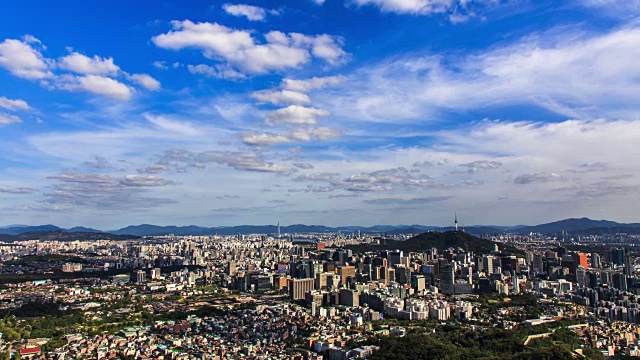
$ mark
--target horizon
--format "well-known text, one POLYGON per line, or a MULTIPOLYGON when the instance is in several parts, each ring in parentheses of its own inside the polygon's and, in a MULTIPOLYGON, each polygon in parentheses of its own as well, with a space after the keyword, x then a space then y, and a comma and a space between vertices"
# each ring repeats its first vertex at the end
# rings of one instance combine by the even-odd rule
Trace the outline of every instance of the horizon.
MULTIPOLYGON (((30 225, 20 224, 0 225, 0 229, 6 229, 24 227, 55 226, 63 230, 66 230, 79 227, 102 231, 103 232, 117 231, 129 227, 146 226, 169 227, 186 227, 193 226, 203 228, 222 228, 244 226, 252 227, 271 226, 275 227, 280 226, 284 228, 291 226, 321 226, 333 228, 348 227, 361 227, 365 228, 376 227, 411 227, 415 226, 441 228, 447 228, 456 226, 453 223, 448 225, 418 224, 384 224, 362 225, 354 224, 334 225, 330 225, 318 223, 311 224, 299 223, 293 223, 286 225, 277 222, 274 224, 255 224, 243 223, 232 225, 198 225, 194 224, 180 225, 173 224, 161 225, 150 223, 131 224, 123 226, 104 228, 97 228, 89 226, 80 225, 66 226, 62 226, 55 224, 44 224, 30 225)), ((498 227, 502 228, 525 227, 531 227, 565 221, 573 220, 606 221, 615 222, 622 225, 627 224, 635 224, 633 223, 625 223, 607 219, 593 219, 586 217, 578 217, 576 218, 567 218, 543 223, 533 224, 500 225, 492 224, 473 224, 471 225, 459 223, 461 228, 468 227, 498 227)))
POLYGON ((640 36, 638 4, 575 0, 562 5, 549 1, 449 1, 436 6, 427 1, 365 0, 189 1, 88 3, 72 0, 49 2, 27 0, 2 4, 0 39, 0 206, 5 224, 54 224, 102 229, 122 228, 128 224, 256 224, 273 222, 338 226, 369 226, 382 223, 409 224, 431 223, 449 227, 456 211, 463 223, 541 224, 568 218, 589 217, 634 223, 640 210, 639 148, 640 36))

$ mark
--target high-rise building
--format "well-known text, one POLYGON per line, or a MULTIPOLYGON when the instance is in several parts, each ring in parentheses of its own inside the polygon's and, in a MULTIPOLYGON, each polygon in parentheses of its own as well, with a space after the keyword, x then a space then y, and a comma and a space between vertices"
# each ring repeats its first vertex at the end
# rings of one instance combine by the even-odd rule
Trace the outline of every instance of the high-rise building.
POLYGON ((488 275, 489 275, 493 274, 494 270, 493 260, 493 256, 488 255, 484 255, 486 256, 483 256, 483 266, 484 272, 488 275))
POLYGON ((592 253, 591 256, 591 267, 596 269, 601 268, 601 258, 599 254, 597 253, 592 253))
POLYGON ((630 255, 625 255, 624 260, 624 274, 628 276, 632 276, 634 272, 633 259, 634 258, 630 255))
POLYGON ((445 294, 453 294, 454 290, 455 274, 453 266, 449 264, 442 266, 440 273, 440 280, 441 292, 445 294))
POLYGON ((624 266, 625 250, 624 248, 612 248, 609 253, 609 261, 613 264, 617 266, 624 266))
POLYGON ((143 270, 140 270, 136 271, 136 282, 139 283, 144 283, 146 279, 146 274, 143 270))
POLYGON ((354 266, 342 266, 339 270, 340 275, 341 277, 341 281, 343 285, 346 284, 348 278, 352 278, 355 279, 356 271, 354 266))
POLYGON ((161 276, 161 269, 159 268, 155 268, 151 270, 151 279, 155 280, 160 278, 161 276))
POLYGON ((412 281, 412 286, 417 293, 420 293, 425 290, 426 286, 426 281, 425 276, 421 275, 414 275, 411 277, 412 281))
POLYGON ((290 300, 296 301, 299 300, 304 300, 306 293, 314 290, 314 279, 309 278, 307 279, 290 279, 288 284, 289 290, 290 300))
POLYGON ((534 272, 542 273, 544 270, 543 265, 544 263, 543 262, 544 256, 539 254, 534 254, 533 259, 533 265, 532 267, 534 272))
POLYGON ((353 307, 357 307, 360 305, 359 302, 359 297, 360 293, 357 291, 349 289, 341 289, 340 292, 340 304, 343 305, 353 307))
POLYGON ((518 277, 514 274, 512 276, 512 293, 517 294, 521 293, 520 292, 520 282, 518 277))
POLYGON ((389 252, 387 257, 389 266, 397 265, 401 264, 401 259, 403 256, 403 252, 401 251, 392 251, 394 252, 389 252))
POLYGON ((587 286, 588 282, 587 274, 586 269, 581 266, 577 266, 579 267, 576 270, 576 282, 581 286, 587 286))
POLYGON ((576 267, 581 266, 585 269, 588 269, 588 259, 586 254, 582 253, 575 253, 573 254, 574 264, 576 267))
POLYGON ((227 265, 227 275, 232 276, 236 274, 237 272, 236 266, 236 262, 232 260, 233 261, 229 261, 227 265))
POLYGON ((614 274, 613 275, 613 287, 622 291, 626 291, 627 289, 627 276, 624 274, 620 273, 616 273, 614 274))

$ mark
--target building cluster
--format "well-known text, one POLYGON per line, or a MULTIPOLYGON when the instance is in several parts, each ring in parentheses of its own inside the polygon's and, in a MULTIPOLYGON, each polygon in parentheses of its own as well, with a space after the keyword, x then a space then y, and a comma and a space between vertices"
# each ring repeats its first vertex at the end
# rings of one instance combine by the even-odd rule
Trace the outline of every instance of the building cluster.
MULTIPOLYGON (((406 334, 406 328, 396 326, 374 331, 372 325, 391 318, 439 323, 468 322, 477 326, 510 328, 543 323, 565 316, 591 316, 615 322, 640 323, 640 285, 636 282, 636 260, 619 243, 605 253, 575 251, 562 241, 536 236, 499 238, 491 250, 480 253, 456 247, 408 252, 399 249, 357 252, 350 245, 380 243, 378 238, 354 232, 349 234, 264 235, 152 237, 128 241, 22 241, 1 248, 0 255, 5 260, 0 270, 5 276, 29 276, 36 279, 7 285, 0 293, 0 309, 16 309, 28 302, 57 302, 62 310, 81 311, 87 319, 97 322, 118 317, 127 318, 126 322, 108 323, 119 328, 119 332, 108 331, 95 335, 69 335, 65 345, 46 355, 50 358, 111 358, 218 359, 235 358, 272 359, 339 359, 366 358, 375 348, 358 345, 373 336, 406 334), (477 298, 483 294, 502 298, 523 294, 535 295, 543 299, 559 299, 560 303, 546 303, 544 317, 531 319, 525 306, 511 306, 492 313, 484 312, 477 298), (142 311, 156 317, 173 313, 193 313, 210 306, 223 312, 169 321, 156 321, 146 327, 142 311), (522 253, 501 251, 507 244, 522 249, 522 253), (576 309, 563 305, 566 300, 582 306, 576 309)), ((638 335, 622 325, 602 325, 588 329, 589 346, 613 353, 634 353, 638 335)), ((26 356, 37 356, 43 350, 5 342, 4 347, 29 352, 26 356)))

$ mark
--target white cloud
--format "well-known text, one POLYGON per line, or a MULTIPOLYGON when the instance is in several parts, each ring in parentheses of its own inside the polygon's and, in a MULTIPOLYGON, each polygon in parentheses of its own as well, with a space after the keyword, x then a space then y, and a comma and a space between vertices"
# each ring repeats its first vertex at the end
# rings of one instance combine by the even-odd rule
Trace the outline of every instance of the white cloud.
POLYGON ((640 28, 629 27, 595 35, 576 30, 563 29, 526 37, 513 44, 494 47, 490 50, 466 57, 415 55, 383 62, 376 66, 364 68, 349 77, 348 84, 339 94, 322 95, 317 99, 338 116, 359 120, 390 122, 424 120, 438 117, 438 111, 497 107, 518 104, 532 104, 569 117, 592 118, 603 116, 614 118, 637 118, 638 105, 637 96, 640 91, 640 69, 637 65, 637 59, 640 55, 640 28))
POLYGON ((262 160, 257 154, 246 152, 229 152, 211 151, 198 154, 197 160, 204 163, 213 162, 220 164, 224 164, 235 169, 241 170, 270 173, 288 173, 293 170, 289 167, 284 165, 280 165, 262 160))
POLYGON ((309 36, 297 33, 286 34, 278 31, 272 31, 264 35, 266 43, 257 44, 250 31, 232 29, 216 23, 196 23, 186 20, 172 22, 173 30, 151 38, 155 45, 162 48, 174 50, 179 50, 187 48, 194 48, 202 50, 205 57, 215 60, 221 60, 243 72, 258 74, 300 67, 311 60, 312 55, 333 64, 337 63, 347 55, 341 47, 342 39, 326 35, 309 36))
POLYGON ((328 76, 326 77, 315 77, 301 80, 288 78, 283 79, 282 83, 282 87, 289 90, 302 92, 306 92, 318 89, 332 86, 336 86, 340 84, 345 81, 345 77, 341 76, 328 76))
MULTIPOLYGON (((157 80, 146 74, 136 74, 130 75, 122 71, 114 62, 114 58, 104 58, 97 55, 90 57, 78 52, 74 52, 60 58, 56 61, 44 57, 39 49, 47 49, 39 40, 27 34, 22 40, 6 39, 0 44, 0 66, 6 69, 15 76, 32 80, 42 80, 40 84, 51 89, 62 89, 70 91, 83 91, 120 100, 129 100, 135 90, 115 78, 122 73, 130 81, 152 91, 160 89, 160 84, 157 80)), ((0 107, 18 109, 25 109, 26 104, 20 100, 10 100, 3 97, 0 100, 0 107)))
POLYGON ((524 174, 517 177, 514 181, 517 184, 524 185, 522 184, 543 183, 559 180, 561 178, 558 174, 552 173, 531 173, 527 174, 524 174))
POLYGON ((145 168, 136 170, 140 173, 151 174, 158 174, 164 172, 168 170, 168 165, 162 164, 155 164, 145 168))
POLYGON ((266 132, 245 132, 239 134, 245 144, 255 146, 270 146, 293 142, 308 142, 313 140, 326 141, 341 135, 341 132, 337 130, 324 127, 318 127, 316 128, 297 128, 282 134, 266 132))
POLYGON ((252 92, 251 97, 263 103, 270 103, 276 105, 289 105, 287 104, 304 105, 312 102, 309 96, 303 93, 295 91, 289 90, 261 90, 263 91, 252 92))
POLYGON ((575 2, 579 5, 597 10, 599 14, 607 14, 615 17, 632 19, 636 17, 640 14, 640 0, 627 0, 623 1, 611 0, 576 0, 575 2))
POLYGON ((153 66, 158 69, 165 70, 166 70, 169 68, 165 62, 163 61, 154 61, 153 63, 152 61, 152 66, 153 66))
POLYGON ((203 64, 194 65, 188 64, 187 67, 188 71, 193 74, 201 74, 210 77, 232 80, 242 79, 246 77, 245 75, 233 69, 228 66, 220 66, 222 65, 211 66, 203 64))
POLYGON ((333 129, 326 127, 316 127, 314 128, 297 128, 290 131, 289 136, 293 139, 297 141, 309 141, 315 139, 323 141, 326 141, 339 136, 342 134, 339 130, 333 129))
POLYGON ((19 123, 22 123, 22 120, 17 116, 9 114, 6 114, 0 113, 0 125, 7 125, 19 123))
POLYGON ((499 0, 477 0, 473 1, 465 0, 351 0, 352 3, 358 6, 363 6, 368 5, 378 7, 382 12, 403 14, 424 15, 429 15, 446 13, 450 13, 450 20, 455 23, 465 20, 472 16, 476 15, 474 9, 499 4, 499 0))
POLYGON ((340 175, 339 173, 321 172, 319 173, 314 173, 304 174, 299 176, 294 179, 294 181, 329 181, 340 175))
POLYGON ((327 111, 319 109, 295 105, 291 105, 287 107, 273 111, 267 116, 267 123, 271 125, 312 125, 316 124, 318 118, 330 115, 327 111))
POLYGON ((152 91, 156 91, 160 89, 161 85, 159 81, 147 74, 133 74, 129 76, 131 81, 138 84, 148 90, 152 91))
POLYGON ((10 110, 28 110, 29 106, 26 101, 19 99, 9 99, 1 95, 0 100, 0 107, 10 110))
POLYGON ((199 129, 195 128, 193 124, 187 122, 171 119, 164 116, 156 116, 148 114, 145 114, 144 117, 148 122, 152 124, 159 129, 167 131, 172 133, 179 134, 187 136, 198 136, 201 132, 199 129))
POLYGON ((125 186, 142 187, 151 187, 171 185, 175 183, 174 182, 160 178, 160 177, 149 175, 127 175, 122 178, 120 182, 125 186))
POLYGON ((268 13, 269 14, 277 14, 278 12, 274 10, 268 10, 261 7, 243 4, 224 4, 223 7, 224 11, 231 15, 239 17, 243 16, 252 21, 264 21, 268 13))
POLYGON ((132 88, 114 79, 107 77, 96 75, 77 76, 71 75, 62 75, 57 80, 55 86, 59 88, 71 91, 85 91, 104 96, 118 100, 129 100, 134 92, 132 88))
POLYGON ((477 160, 479 161, 475 161, 466 163, 458 165, 460 167, 464 168, 466 172, 471 173, 476 173, 480 171, 491 170, 499 168, 503 165, 501 162, 497 161, 477 160))
POLYGON ((70 54, 61 58, 58 62, 58 66, 62 69, 85 75, 115 75, 121 70, 114 62, 114 58, 102 58, 96 55, 92 57, 89 57, 83 54, 76 52, 70 54))
POLYGON ((53 74, 49 71, 50 65, 50 60, 44 58, 39 50, 30 45, 30 42, 13 39, 5 39, 0 45, 0 66, 6 69, 14 75, 18 77, 34 80, 49 78, 53 74))
POLYGON ((245 144, 255 146, 272 146, 290 142, 293 140, 286 134, 267 133, 249 132, 245 132, 239 134, 245 144))
POLYGON ((19 195, 25 195, 32 194, 38 191, 37 189, 26 187, 0 187, 0 193, 19 195))
POLYGON ((80 173, 68 171, 60 174, 48 177, 48 179, 57 181, 50 186, 51 190, 44 194, 45 198, 42 203, 53 206, 58 206, 63 204, 88 207, 99 210, 128 210, 154 208, 163 205, 176 203, 174 200, 144 196, 148 191, 147 187, 157 187, 170 185, 175 183, 153 176, 128 175, 120 179, 109 175, 80 173))
POLYGON ((294 165, 296 168, 308 170, 308 169, 312 169, 315 167, 311 164, 309 163, 299 162, 295 162, 297 163, 293 163, 293 167, 294 165))

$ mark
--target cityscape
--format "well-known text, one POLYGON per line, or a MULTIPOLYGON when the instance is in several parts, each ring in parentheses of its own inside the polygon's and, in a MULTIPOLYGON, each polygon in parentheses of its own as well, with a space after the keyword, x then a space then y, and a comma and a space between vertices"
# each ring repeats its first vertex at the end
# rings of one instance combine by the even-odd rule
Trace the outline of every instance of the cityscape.
POLYGON ((563 360, 640 358, 640 41, 640 0, 185 0, 139 1, 22 0, 0 2, 0 360, 135 360, 563 360))
POLYGON ((587 219, 570 219, 539 227, 573 227, 573 231, 554 234, 528 233, 526 228, 474 236, 460 228, 455 214, 452 230, 410 234, 411 228, 395 229, 394 234, 358 230, 315 233, 289 233, 278 224, 274 233, 223 235, 167 235, 143 236, 61 230, 44 231, 40 228, 8 227, 0 231, 11 233, 0 246, 1 309, 4 317, 0 325, 4 358, 66 358, 267 359, 448 358, 452 355, 509 358, 619 358, 640 356, 637 340, 640 333, 640 265, 637 252, 640 236, 640 224, 621 224, 628 232, 598 235, 602 228, 589 227, 600 222, 587 219), (421 341, 417 347, 407 347, 403 341, 421 341), (483 339, 490 332, 496 339, 483 339), (469 342, 461 345, 459 335, 469 342), (422 350, 432 355, 419 357, 422 350))

